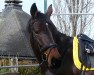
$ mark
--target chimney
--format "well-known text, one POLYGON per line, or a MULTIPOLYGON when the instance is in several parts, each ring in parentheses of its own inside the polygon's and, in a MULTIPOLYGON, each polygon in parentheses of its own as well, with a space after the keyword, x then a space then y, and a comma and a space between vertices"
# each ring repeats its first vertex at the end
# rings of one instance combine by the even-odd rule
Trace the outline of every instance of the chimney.
POLYGON ((20 0, 5 0, 6 5, 5 3, 5 10, 6 8, 17 9, 22 9, 22 5, 19 4, 23 2, 20 0))

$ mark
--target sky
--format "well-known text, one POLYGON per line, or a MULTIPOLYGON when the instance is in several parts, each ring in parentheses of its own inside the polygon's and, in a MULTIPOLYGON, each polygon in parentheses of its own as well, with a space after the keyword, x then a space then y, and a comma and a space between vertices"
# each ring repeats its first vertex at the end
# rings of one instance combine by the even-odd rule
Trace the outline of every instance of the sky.
MULTIPOLYGON (((24 6, 22 7, 25 12, 29 13, 31 6, 33 3, 36 3, 37 7, 38 7, 39 11, 44 12, 44 0, 20 0, 24 3, 20 3, 24 6)), ((0 0, 0 13, 4 8, 5 3, 3 2, 6 0, 0 0)), ((51 4, 51 0, 46 0, 48 1, 48 5, 51 4)))

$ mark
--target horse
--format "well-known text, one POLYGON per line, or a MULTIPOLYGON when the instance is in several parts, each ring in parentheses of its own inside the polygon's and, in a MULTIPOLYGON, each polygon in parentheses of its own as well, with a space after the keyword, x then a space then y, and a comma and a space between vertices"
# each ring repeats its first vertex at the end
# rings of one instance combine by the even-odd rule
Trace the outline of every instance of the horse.
POLYGON ((53 11, 52 6, 52 5, 49 6, 46 13, 41 13, 40 10, 39 12, 35 3, 33 3, 30 10, 31 17, 28 23, 29 24, 28 29, 28 30, 30 34, 30 40, 31 46, 36 57, 40 65, 41 71, 41 75, 90 75, 94 75, 94 71, 84 71, 84 74, 82 74, 83 72, 83 71, 78 69, 74 64, 73 59, 73 37, 68 36, 65 34, 64 34, 57 30, 57 29, 54 24, 51 20, 50 17, 53 11))

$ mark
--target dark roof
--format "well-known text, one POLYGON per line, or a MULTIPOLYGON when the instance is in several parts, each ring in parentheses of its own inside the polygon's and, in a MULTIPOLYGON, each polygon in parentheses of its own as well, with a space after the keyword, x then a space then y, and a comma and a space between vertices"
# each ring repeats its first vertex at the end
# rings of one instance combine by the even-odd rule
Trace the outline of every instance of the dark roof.
POLYGON ((10 12, 8 11, 7 15, 3 15, 7 13, 5 12, 6 11, 2 12, 2 18, 0 20, 0 56, 11 56, 26 57, 34 57, 34 54, 30 45, 29 36, 29 34, 27 28, 28 25, 27 25, 29 18, 30 20, 30 14, 29 16, 26 12, 22 11, 24 10, 12 9, 10 12))
POLYGON ((22 1, 18 0, 5 0, 6 3, 22 3, 22 1))

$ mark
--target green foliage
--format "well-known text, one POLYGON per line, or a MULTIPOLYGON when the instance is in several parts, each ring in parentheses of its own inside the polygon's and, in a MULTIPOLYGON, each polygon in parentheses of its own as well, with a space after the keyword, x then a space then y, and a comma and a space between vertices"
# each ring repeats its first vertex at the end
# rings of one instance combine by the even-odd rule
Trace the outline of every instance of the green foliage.
POLYGON ((20 67, 19 70, 20 75, 42 75, 40 73, 40 69, 37 67, 20 67))
POLYGON ((9 68, 4 68, 6 69, 0 69, 0 73, 3 73, 10 72, 9 68))

